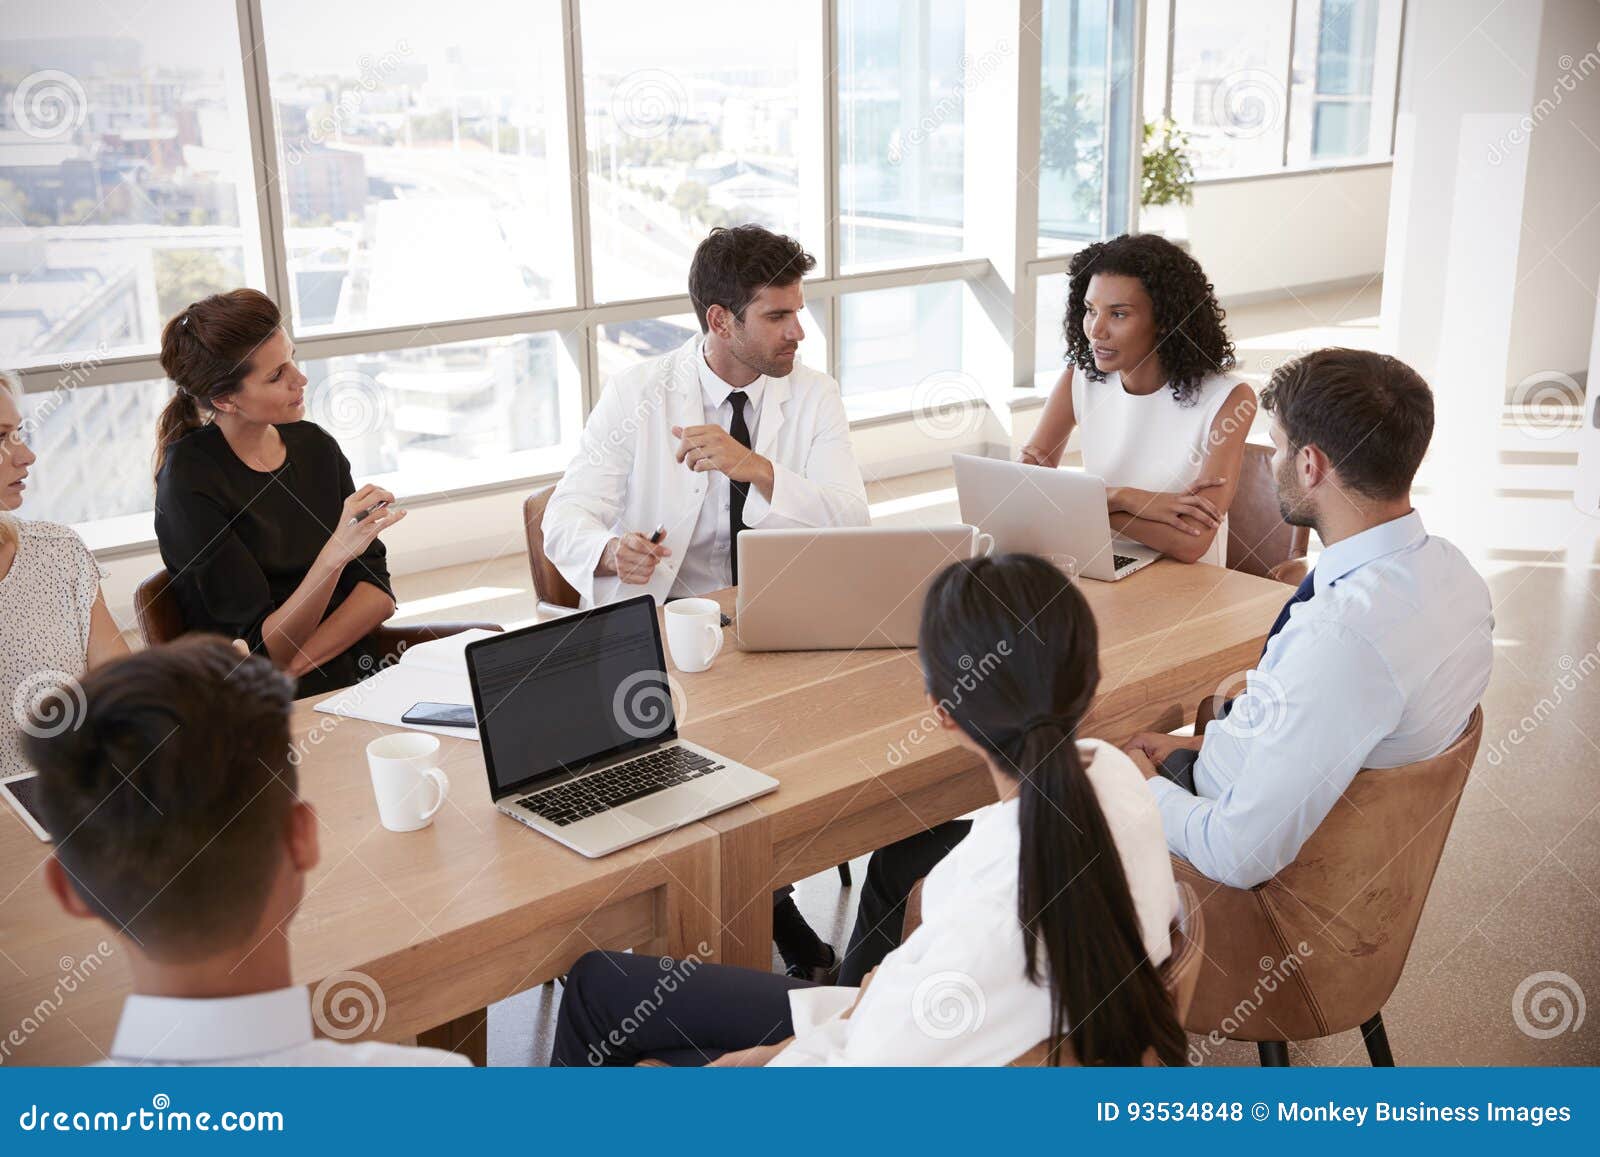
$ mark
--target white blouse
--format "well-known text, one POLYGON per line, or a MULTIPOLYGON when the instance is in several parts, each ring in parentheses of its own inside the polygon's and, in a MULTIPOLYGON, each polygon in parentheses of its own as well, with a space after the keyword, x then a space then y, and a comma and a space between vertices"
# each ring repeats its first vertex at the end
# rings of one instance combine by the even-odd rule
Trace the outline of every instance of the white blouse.
MULTIPOLYGON (((1010 1063, 1050 1035, 1051 1001, 1048 985, 1026 980, 1023 929, 1018 915, 1019 803, 1016 798, 982 809, 968 835, 924 879, 921 923, 913 935, 883 960, 859 1004, 847 1019, 841 1016, 857 999, 856 987, 801 988, 788 994, 796 1039, 770 1062, 774 1065, 929 1065, 998 1066, 1010 1063)), ((1148 957, 1158 966, 1170 955, 1170 926, 1178 912, 1178 897, 1158 810, 1140 772, 1123 752, 1099 740, 1079 743, 1085 765, 1126 873, 1148 957)))
MULTIPOLYGON (((1204 378, 1192 402, 1180 404, 1167 386, 1150 395, 1133 395, 1124 390, 1118 372, 1109 373, 1103 382, 1091 381, 1082 371, 1073 372, 1072 397, 1075 419, 1082 428, 1081 444, 1085 471, 1101 478, 1109 487, 1130 487, 1159 492, 1181 492, 1199 478, 1213 424, 1240 379, 1218 374, 1204 378)), ((1199 561, 1221 566, 1226 564, 1227 522, 1225 518, 1206 554, 1199 561)))
MULTIPOLYGON (((0 580, 0 778, 31 770, 20 754, 21 726, 30 705, 51 687, 81 676, 86 669, 91 617, 103 572, 82 540, 70 528, 50 522, 15 520, 19 538, 11 567, 0 580)), ((46 699, 43 704, 51 720, 56 709, 74 710, 73 703, 46 699)))

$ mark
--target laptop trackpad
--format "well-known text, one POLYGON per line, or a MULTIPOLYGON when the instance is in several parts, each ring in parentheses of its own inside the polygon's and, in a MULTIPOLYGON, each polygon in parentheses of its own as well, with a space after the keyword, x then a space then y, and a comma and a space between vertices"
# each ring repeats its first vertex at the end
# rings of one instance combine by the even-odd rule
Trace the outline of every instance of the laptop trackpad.
POLYGON ((693 782, 673 787, 627 804, 624 811, 651 826, 680 824, 726 806, 737 797, 737 791, 706 790, 715 784, 728 790, 736 787, 730 776, 721 774, 710 777, 711 783, 693 782))

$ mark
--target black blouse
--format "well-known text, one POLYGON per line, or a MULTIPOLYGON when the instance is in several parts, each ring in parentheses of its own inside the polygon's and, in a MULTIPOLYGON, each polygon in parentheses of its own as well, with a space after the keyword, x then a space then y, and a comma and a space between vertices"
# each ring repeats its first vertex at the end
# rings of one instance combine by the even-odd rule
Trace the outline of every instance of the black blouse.
MULTIPOLYGON (((338 523, 344 501, 354 490, 350 467, 336 440, 314 422, 304 421, 276 426, 288 451, 283 465, 270 473, 250 468, 233 452, 219 428, 209 424, 188 433, 170 447, 156 482, 155 527, 159 548, 187 627, 245 639, 253 652, 265 654, 262 633, 264 622, 301 584, 338 523)), ((365 649, 360 643, 300 678, 297 695, 321 694, 353 683, 372 671, 365 649)), ((365 553, 345 567, 330 597, 324 619, 341 605, 358 583, 367 582, 393 596, 383 543, 375 540, 365 553)))

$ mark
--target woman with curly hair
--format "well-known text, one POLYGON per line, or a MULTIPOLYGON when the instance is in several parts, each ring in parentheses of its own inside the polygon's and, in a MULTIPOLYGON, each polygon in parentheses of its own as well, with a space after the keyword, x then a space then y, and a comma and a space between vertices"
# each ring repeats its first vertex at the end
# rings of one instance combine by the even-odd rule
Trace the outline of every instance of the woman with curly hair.
POLYGON ((1212 286, 1195 258, 1159 235, 1124 235, 1079 250, 1070 264, 1066 331, 1068 364, 1056 384, 1021 462, 1056 467, 1074 427, 1081 424, 1084 469, 1105 480, 1112 531, 1182 561, 1226 564, 1226 515, 1237 487, 1246 438, 1257 408, 1253 389, 1230 373, 1237 363, 1212 286))

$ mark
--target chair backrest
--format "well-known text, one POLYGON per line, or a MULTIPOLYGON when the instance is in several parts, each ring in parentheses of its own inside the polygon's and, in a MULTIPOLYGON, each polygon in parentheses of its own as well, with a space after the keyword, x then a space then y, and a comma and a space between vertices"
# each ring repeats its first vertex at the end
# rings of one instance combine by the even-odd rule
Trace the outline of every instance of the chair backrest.
POLYGON ((1310 542, 1307 528, 1290 526, 1282 517, 1271 466, 1273 447, 1246 442, 1237 488, 1228 515, 1227 568, 1263 577, 1274 567, 1305 554, 1310 542))
POLYGON ((173 641, 185 633, 186 627, 175 595, 170 588, 171 576, 164 568, 153 573, 139 583, 134 593, 134 604, 137 623, 145 646, 154 646, 173 641))
POLYGON ((1194 998, 1184 1022, 1190 1032, 1247 1040, 1308 1040, 1358 1027, 1380 1011, 1398 982, 1482 734, 1483 712, 1475 708, 1462 734, 1440 755, 1399 768, 1362 770, 1288 867, 1250 891, 1230 888, 1199 875, 1186 861, 1174 857, 1176 875, 1198 892, 1211 935, 1194 998))
MULTIPOLYGON (((1162 980, 1171 998, 1180 1024, 1185 1019, 1198 983, 1201 963, 1205 957, 1205 934, 1204 917, 1198 897, 1190 884, 1178 882, 1179 918, 1172 926, 1170 954, 1161 967, 1162 980)), ((907 899, 902 934, 902 944, 921 923, 921 897, 923 881, 918 880, 907 899)), ((1049 1063, 1049 1041, 1042 1041, 1009 1064, 1013 1067, 1039 1067, 1049 1063)), ((1078 1062, 1071 1047, 1062 1051, 1061 1064, 1074 1067, 1078 1062)), ((1147 1053, 1144 1064, 1151 1065, 1157 1063, 1153 1053, 1147 1053)))
POLYGON ((548 558, 545 552, 542 525, 543 515, 556 486, 552 485, 534 492, 524 502, 523 510, 529 562, 533 586, 538 599, 556 606, 577 608, 580 601, 578 593, 548 558))

